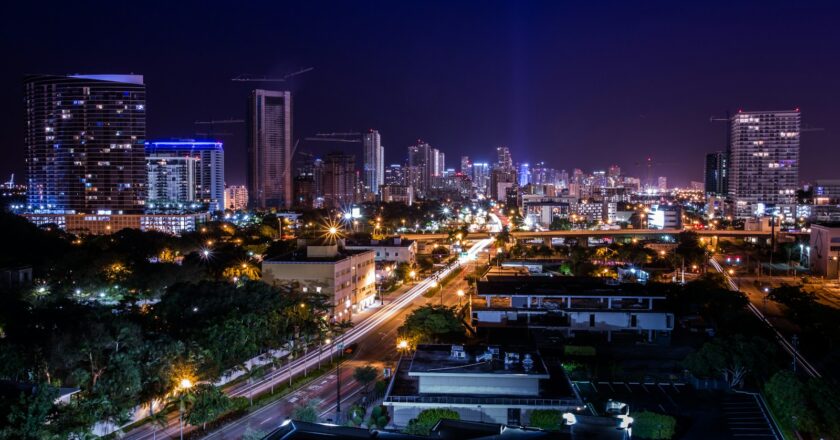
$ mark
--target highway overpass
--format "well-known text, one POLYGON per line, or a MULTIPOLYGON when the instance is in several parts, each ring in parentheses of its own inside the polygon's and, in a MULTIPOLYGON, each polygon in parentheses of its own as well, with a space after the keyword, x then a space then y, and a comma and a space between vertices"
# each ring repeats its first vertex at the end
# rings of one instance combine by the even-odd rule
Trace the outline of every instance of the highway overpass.
MULTIPOLYGON (((611 237, 630 237, 647 238, 665 235, 677 235, 685 230, 679 229, 620 229, 618 230, 568 230, 546 231, 521 231, 511 232, 511 236, 518 240, 557 238, 611 237)), ((700 237, 724 237, 728 238, 739 237, 760 237, 769 238, 771 233, 767 231, 723 230, 695 230, 700 237)), ((431 234, 401 234, 402 238, 421 241, 446 240, 449 234, 441 233, 433 233, 431 234)), ((489 237, 490 233, 470 233, 466 239, 481 239, 489 237)))

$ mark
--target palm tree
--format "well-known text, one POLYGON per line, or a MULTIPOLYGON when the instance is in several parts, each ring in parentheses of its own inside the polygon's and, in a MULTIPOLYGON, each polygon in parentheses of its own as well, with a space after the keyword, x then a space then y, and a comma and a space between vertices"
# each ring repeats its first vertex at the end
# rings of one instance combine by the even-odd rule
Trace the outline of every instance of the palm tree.
POLYGON ((156 434, 159 428, 166 428, 168 425, 168 420, 165 413, 162 411, 154 412, 153 409, 148 418, 148 420, 151 425, 153 429, 153 440, 156 440, 156 434))

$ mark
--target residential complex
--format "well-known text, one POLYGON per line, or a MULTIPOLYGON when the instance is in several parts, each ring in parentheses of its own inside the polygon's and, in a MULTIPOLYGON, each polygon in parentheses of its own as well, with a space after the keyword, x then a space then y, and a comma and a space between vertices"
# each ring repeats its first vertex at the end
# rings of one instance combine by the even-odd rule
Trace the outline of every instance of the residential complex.
POLYGON ((795 215, 796 192, 799 187, 799 169, 801 118, 801 112, 797 110, 739 112, 731 118, 731 145, 728 193, 734 205, 734 213, 739 219, 763 215, 769 211, 795 215))
POLYGON ((144 145, 146 134, 146 90, 142 75, 29 75, 24 80, 25 127, 24 144, 26 149, 28 198, 27 207, 28 212, 65 214, 106 212, 110 214, 127 213, 142 213, 145 207, 147 178, 144 145))

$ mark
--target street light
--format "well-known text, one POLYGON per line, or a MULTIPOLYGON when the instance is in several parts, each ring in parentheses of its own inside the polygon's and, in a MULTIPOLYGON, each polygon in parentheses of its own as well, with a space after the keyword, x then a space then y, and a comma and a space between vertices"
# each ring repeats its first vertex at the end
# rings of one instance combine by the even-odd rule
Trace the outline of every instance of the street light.
POLYGON ((461 307, 461 303, 462 299, 465 294, 464 290, 462 289, 458 289, 456 293, 458 297, 459 301, 459 307, 461 307))
POLYGON ((179 407, 179 421, 180 439, 183 440, 183 418, 185 411, 185 402, 184 395, 186 391, 193 387, 193 382, 188 378, 182 378, 179 382, 179 388, 181 389, 179 407))

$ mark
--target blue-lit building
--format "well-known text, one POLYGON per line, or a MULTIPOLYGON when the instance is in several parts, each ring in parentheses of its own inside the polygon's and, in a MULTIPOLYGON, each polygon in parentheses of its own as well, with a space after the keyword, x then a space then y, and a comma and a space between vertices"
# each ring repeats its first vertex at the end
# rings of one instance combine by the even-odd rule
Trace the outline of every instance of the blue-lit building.
POLYGON ((519 163, 518 181, 519 187, 523 187, 530 183, 530 167, 528 163, 519 163))
POLYGON ((149 189, 147 203, 149 209, 153 210, 169 208, 187 207, 197 204, 205 206, 211 211, 224 210, 224 152, 222 142, 217 141, 184 139, 186 140, 159 140, 147 142, 145 147, 149 189), (162 204, 170 206, 156 206, 162 204))
POLYGON ((26 150, 28 197, 26 210, 31 213, 58 214, 90 213, 131 214, 143 212, 146 198, 146 178, 144 148, 146 130, 145 87, 142 75, 31 75, 24 78, 24 99, 25 121, 24 142, 26 150))

